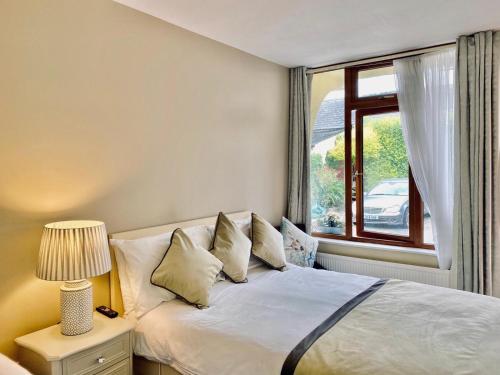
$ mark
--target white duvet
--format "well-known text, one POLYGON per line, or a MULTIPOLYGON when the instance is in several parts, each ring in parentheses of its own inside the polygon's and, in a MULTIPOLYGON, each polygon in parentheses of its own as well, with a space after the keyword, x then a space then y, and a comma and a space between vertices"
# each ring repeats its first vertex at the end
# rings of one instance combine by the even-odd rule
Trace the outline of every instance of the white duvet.
POLYGON ((200 310, 178 300, 163 303, 138 321, 135 333, 135 354, 170 365, 184 374, 279 374, 286 357, 301 340, 334 312, 352 298, 376 282, 375 278, 363 276, 316 270, 291 266, 286 272, 272 271, 262 266, 249 271, 247 284, 234 284, 228 281, 218 282, 211 292, 211 307, 200 310))
POLYGON ((5 356, 1 354, 0 355, 0 375, 30 375, 32 374, 12 360, 5 356))

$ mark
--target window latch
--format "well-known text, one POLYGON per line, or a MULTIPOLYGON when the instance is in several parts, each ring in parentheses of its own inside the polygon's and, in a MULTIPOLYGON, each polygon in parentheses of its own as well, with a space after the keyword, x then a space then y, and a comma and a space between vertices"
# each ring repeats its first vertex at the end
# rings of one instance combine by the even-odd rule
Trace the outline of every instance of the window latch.
POLYGON ((363 176, 363 173, 358 171, 356 171, 354 175, 355 177, 362 176, 363 176))

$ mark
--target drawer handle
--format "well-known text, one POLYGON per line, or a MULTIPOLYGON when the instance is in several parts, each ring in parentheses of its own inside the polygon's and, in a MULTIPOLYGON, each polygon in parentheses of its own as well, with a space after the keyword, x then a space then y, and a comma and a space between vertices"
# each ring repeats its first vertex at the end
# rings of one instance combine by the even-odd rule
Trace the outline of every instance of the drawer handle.
POLYGON ((103 364, 106 360, 106 358, 102 356, 98 358, 97 361, 99 364, 103 364))

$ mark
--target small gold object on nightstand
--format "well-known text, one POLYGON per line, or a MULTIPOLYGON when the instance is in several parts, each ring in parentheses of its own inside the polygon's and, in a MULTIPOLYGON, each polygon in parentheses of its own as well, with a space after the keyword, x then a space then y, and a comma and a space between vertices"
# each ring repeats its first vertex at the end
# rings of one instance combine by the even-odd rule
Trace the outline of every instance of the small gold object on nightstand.
POLYGON ((84 334, 76 336, 65 336, 60 331, 59 325, 52 326, 15 339, 15 341, 19 347, 19 360, 22 366, 26 368, 34 374, 41 375, 84 375, 88 374, 103 375, 132 375, 132 332, 133 326, 131 322, 121 318, 110 319, 100 314, 94 313, 94 329, 84 334))

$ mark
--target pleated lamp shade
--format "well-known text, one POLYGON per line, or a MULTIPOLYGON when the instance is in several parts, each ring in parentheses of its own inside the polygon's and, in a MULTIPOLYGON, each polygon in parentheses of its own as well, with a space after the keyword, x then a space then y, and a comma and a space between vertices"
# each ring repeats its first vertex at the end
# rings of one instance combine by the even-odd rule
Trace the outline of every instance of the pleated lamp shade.
POLYGON ((111 268, 111 262, 105 225, 102 221, 65 221, 52 223, 45 225, 42 236, 38 262, 36 272, 36 276, 41 279, 55 281, 63 281, 80 280, 107 273, 111 268))

